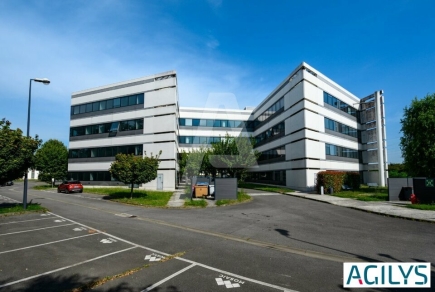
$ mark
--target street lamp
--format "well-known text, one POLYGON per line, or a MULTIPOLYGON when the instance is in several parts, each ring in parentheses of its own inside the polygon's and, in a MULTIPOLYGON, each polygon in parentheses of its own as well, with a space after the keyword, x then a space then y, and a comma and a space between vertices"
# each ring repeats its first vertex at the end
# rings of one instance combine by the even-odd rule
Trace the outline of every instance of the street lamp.
MULTIPOLYGON (((29 95, 28 108, 27 127, 27 137, 29 137, 30 127, 30 115, 31 97, 31 89, 32 81, 39 82, 40 82, 46 85, 50 84, 50 81, 46 78, 33 78, 35 79, 30 79, 29 86, 29 95)), ((25 173, 24 183, 23 198, 23 209, 27 209, 27 199, 28 179, 28 168, 25 173)))

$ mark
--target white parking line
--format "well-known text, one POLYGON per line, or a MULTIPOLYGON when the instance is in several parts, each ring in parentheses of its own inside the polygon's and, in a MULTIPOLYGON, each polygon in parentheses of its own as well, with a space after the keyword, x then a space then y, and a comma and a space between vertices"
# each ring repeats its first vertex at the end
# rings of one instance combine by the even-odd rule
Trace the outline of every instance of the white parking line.
POLYGON ((95 235, 100 233, 94 233, 92 234, 88 234, 80 236, 69 238, 61 240, 50 242, 47 243, 30 246, 16 249, 7 251, 0 252, 0 254, 3 254, 17 251, 22 250, 28 249, 36 247, 43 246, 60 242, 71 240, 84 237, 95 235))
POLYGON ((0 285, 0 288, 8 286, 15 284, 32 279, 42 276, 50 274, 67 269, 73 267, 90 262, 109 256, 126 251, 136 248, 137 247, 130 247, 128 248, 114 252, 104 255, 94 258, 84 261, 67 266, 57 269, 43 273, 32 276, 15 281, 0 285))
POLYGON ((4 223, 0 223, 0 225, 12 224, 16 223, 29 222, 42 220, 53 219, 49 217, 46 218, 36 219, 29 220, 17 221, 16 221, 4 223))
MULTIPOLYGON (((229 272, 222 270, 190 260, 178 257, 175 257, 175 259, 186 262, 208 269, 221 273, 233 276, 233 277, 245 280, 254 283, 272 288, 286 292, 297 292, 299 291, 289 289, 257 280, 229 272)), ((53 215, 63 219, 68 220, 82 226, 87 228, 92 229, 100 233, 111 237, 140 248, 164 255, 169 256, 170 254, 163 252, 131 242, 129 241, 91 227, 53 213, 49 212, 53 215)), ((176 272, 172 277, 178 275, 176 272)), ((148 289, 152 287, 157 284, 155 284, 146 289, 148 289)), ((184 269, 178 272, 184 272, 184 269)), ((149 290, 142 290, 145 291, 151 291, 149 290)), ((191 266, 188 267, 190 270, 191 266)), ((165 277, 162 281, 166 279, 165 277)))
POLYGON ((69 223, 71 224, 67 224, 61 225, 53 226, 41 228, 27 230, 14 232, 2 234, 0 234, 0 236, 3 236, 8 235, 21 233, 30 232, 34 231, 47 229, 60 227, 65 226, 72 225, 76 225, 76 223, 69 223))
POLYGON ((185 271, 195 266, 197 264, 191 264, 190 266, 186 267, 171 275, 165 278, 149 287, 141 291, 142 292, 146 292, 150 291, 163 283, 184 272, 185 271))

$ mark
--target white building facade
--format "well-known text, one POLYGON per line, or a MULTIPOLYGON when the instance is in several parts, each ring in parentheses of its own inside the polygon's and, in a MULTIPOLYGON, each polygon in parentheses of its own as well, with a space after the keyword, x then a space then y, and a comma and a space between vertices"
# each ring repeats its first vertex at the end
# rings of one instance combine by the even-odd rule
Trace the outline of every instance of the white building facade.
POLYGON ((361 100, 307 64, 303 62, 255 108, 235 109, 196 108, 178 107, 177 81, 175 71, 79 92, 72 94, 69 172, 70 176, 90 184, 116 185, 121 183, 112 180, 107 172, 115 154, 127 147, 126 152, 140 155, 141 151, 157 153, 162 150, 159 174, 164 176, 142 187, 157 189, 172 189, 176 187, 178 173, 177 154, 183 151, 220 141, 227 133, 232 136, 244 135, 256 137, 255 149, 262 153, 257 166, 249 170, 250 181, 282 185, 301 190, 312 190, 315 185, 316 175, 319 171, 332 170, 361 172, 364 183, 375 183, 385 185, 387 178, 387 161, 383 91, 377 91, 361 100), (107 109, 110 100, 120 98, 120 107, 107 109), (122 100, 131 97, 133 103, 122 106, 122 100), (98 110, 105 101, 106 109, 98 110), (134 104, 132 95, 138 95, 134 104), (115 135, 116 122, 120 123, 115 135), (107 151, 98 149, 112 147, 107 151), (101 127, 110 129, 102 132, 101 127), (98 151, 102 151, 105 156, 101 156, 98 151))

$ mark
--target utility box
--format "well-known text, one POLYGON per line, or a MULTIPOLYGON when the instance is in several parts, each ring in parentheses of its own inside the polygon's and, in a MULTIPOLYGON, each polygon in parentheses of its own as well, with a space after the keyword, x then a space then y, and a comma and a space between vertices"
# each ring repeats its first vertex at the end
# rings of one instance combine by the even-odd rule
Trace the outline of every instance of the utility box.
POLYGON ((204 197, 208 195, 208 185, 195 185, 194 192, 195 192, 195 196, 196 198, 200 198, 204 197))
POLYGON ((215 178, 215 200, 227 199, 236 200, 237 198, 237 178, 215 178))

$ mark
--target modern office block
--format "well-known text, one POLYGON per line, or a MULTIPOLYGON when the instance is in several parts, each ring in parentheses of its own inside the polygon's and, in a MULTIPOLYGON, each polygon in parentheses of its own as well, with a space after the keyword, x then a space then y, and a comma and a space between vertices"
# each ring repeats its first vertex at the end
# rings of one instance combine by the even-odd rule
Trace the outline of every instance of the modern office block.
POLYGON ((134 80, 74 93, 72 97, 71 118, 69 173, 71 177, 95 185, 116 185, 120 183, 113 180, 107 171, 116 153, 133 153, 140 156, 143 151, 157 153, 162 150, 158 179, 141 187, 156 189, 175 189, 178 175, 177 153, 217 142, 228 133, 232 136, 242 135, 255 137, 255 149, 261 153, 257 166, 249 169, 249 180, 256 182, 285 185, 300 190, 313 190, 317 173, 324 170, 356 171, 362 173, 363 183, 376 183, 382 186, 387 182, 387 161, 384 102, 383 91, 377 91, 361 99, 351 93, 307 64, 303 62, 255 108, 234 109, 178 107, 177 82, 175 71, 168 72, 134 80))

